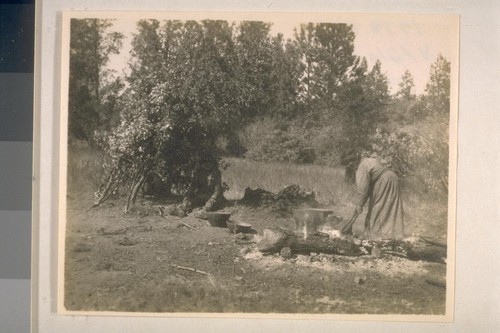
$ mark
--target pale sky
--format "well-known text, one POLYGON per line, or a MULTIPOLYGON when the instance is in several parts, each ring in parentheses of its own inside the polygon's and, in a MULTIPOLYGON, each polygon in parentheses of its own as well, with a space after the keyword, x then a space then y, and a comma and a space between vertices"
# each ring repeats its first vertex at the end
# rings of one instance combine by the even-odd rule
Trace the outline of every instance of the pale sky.
POLYGON ((266 13, 212 13, 207 17, 208 13, 171 13, 167 14, 163 13, 135 14, 130 17, 130 13, 125 16, 121 16, 114 22, 114 29, 125 34, 124 46, 120 55, 111 59, 110 67, 121 73, 128 59, 128 54, 130 50, 131 32, 135 31, 135 23, 139 18, 153 17, 159 19, 202 19, 206 18, 225 19, 231 22, 237 22, 241 20, 260 20, 273 23, 271 34, 282 33, 287 37, 292 37, 294 28, 299 26, 301 22, 330 22, 351 24, 356 35, 354 54, 367 58, 369 69, 373 66, 378 58, 382 62, 382 72, 387 76, 391 93, 396 92, 403 73, 407 70, 411 72, 414 78, 416 94, 422 93, 429 78, 430 67, 436 60, 440 53, 452 63, 452 68, 457 68, 458 54, 458 19, 454 16, 439 15, 361 14, 338 14, 326 13, 306 14, 288 13, 284 14, 266 13))

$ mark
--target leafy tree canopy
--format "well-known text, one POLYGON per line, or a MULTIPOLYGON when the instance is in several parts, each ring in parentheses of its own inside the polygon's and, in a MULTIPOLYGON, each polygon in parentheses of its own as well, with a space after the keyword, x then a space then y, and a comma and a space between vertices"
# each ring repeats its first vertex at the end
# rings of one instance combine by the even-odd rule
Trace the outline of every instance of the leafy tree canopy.
POLYGON ((111 20, 89 19, 71 19, 71 26, 69 94, 69 133, 71 138, 89 141, 93 142, 95 130, 109 130, 111 124, 117 120, 117 113, 116 106, 118 94, 123 87, 121 80, 114 78, 112 72, 106 68, 110 55, 118 53, 122 44, 123 34, 116 32, 109 32, 112 25, 111 20))

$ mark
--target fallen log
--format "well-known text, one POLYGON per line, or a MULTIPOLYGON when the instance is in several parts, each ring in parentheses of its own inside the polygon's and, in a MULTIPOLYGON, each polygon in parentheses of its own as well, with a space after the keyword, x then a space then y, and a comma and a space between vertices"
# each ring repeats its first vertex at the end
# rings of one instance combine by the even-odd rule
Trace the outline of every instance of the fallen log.
POLYGON ((347 239, 341 238, 335 238, 331 239, 326 235, 317 232, 309 234, 305 239, 302 234, 284 229, 265 229, 263 233, 263 237, 258 246, 259 251, 266 253, 279 253, 283 248, 288 247, 293 254, 305 254, 316 253, 335 254, 351 256, 361 256, 363 253, 359 246, 347 239))
POLYGON ((318 253, 352 256, 359 256, 369 253, 373 253, 373 248, 378 250, 376 257, 380 257, 385 254, 390 255, 394 255, 416 261, 420 260, 433 262, 446 263, 446 254, 447 249, 442 244, 437 245, 421 240, 412 243, 403 241, 389 240, 391 241, 382 241, 356 242, 353 238, 347 237, 330 237, 326 234, 319 232, 310 233, 305 238, 303 233, 299 233, 285 229, 265 229, 261 240, 257 245, 260 252, 271 254, 280 253, 284 248, 289 248, 291 253, 286 249, 287 255, 318 253))
POLYGON ((401 245, 406 252, 408 259, 413 260, 420 260, 434 262, 442 263, 446 263, 447 252, 447 248, 441 244, 439 245, 431 244, 425 241, 417 241, 416 243, 406 244, 401 245))

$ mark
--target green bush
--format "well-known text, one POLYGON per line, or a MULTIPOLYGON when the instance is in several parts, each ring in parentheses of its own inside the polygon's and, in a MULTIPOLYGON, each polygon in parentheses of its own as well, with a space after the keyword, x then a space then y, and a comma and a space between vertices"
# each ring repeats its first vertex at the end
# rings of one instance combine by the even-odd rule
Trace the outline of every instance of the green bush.
POLYGON ((267 161, 288 162, 302 164, 314 163, 316 160, 316 153, 309 140, 306 131, 294 125, 286 124, 274 119, 264 118, 248 126, 243 132, 241 136, 241 142, 247 150, 244 156, 255 161, 267 161))
POLYGON ((425 121, 416 126, 402 130, 390 132, 384 132, 379 129, 370 137, 371 149, 378 152, 385 164, 398 173, 400 177, 407 180, 412 179, 417 181, 424 186, 424 190, 441 190, 446 193, 448 189, 448 160, 449 156, 448 139, 448 131, 441 126, 425 121))

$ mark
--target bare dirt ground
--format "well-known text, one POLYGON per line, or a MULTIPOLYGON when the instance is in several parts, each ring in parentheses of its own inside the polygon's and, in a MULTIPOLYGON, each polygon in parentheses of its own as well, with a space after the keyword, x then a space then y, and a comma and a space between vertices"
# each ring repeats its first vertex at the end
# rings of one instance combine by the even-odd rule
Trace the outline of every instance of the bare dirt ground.
MULTIPOLYGON (((212 227, 205 221, 190 215, 184 218, 160 216, 155 208, 156 203, 146 200, 138 202, 131 213, 123 214, 121 202, 109 200, 99 207, 87 211, 92 204, 91 195, 68 195, 68 203, 65 252, 65 306, 67 310, 78 311, 163 312, 280 313, 365 314, 445 314, 445 288, 426 283, 426 279, 445 280, 446 265, 405 259, 392 256, 375 257, 371 256, 352 257, 315 254, 284 259, 277 255, 263 256, 255 246, 265 228, 279 226, 293 229, 293 218, 282 217, 265 207, 250 207, 237 204, 224 209, 232 213, 231 220, 251 223, 255 234, 231 234, 227 228, 212 227)), ((331 207, 338 216, 348 219, 349 207, 331 207)), ((362 215, 356 225, 362 224, 362 215)))

